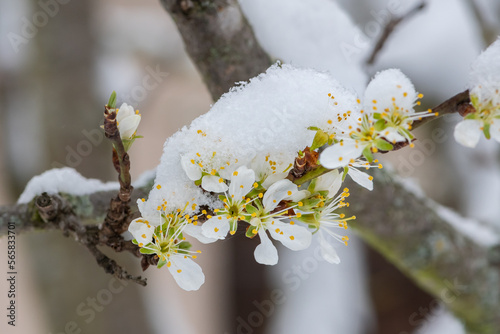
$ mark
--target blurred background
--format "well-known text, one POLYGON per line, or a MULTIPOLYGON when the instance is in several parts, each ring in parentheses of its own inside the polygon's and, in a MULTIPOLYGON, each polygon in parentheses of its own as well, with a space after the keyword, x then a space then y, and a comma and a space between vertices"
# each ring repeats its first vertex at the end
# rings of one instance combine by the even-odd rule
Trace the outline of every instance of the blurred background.
MULTIPOLYGON (((28 233, 18 237, 18 324, 14 329, 2 320, 0 327, 2 333, 253 333, 396 333, 463 333, 461 326, 435 299, 422 291, 380 256, 354 237, 348 248, 338 248, 342 263, 335 267, 318 259, 314 248, 300 254, 280 249, 280 263, 272 268, 257 265, 253 259, 254 242, 241 236, 203 247, 204 255, 199 259, 208 280, 198 292, 187 293, 179 289, 166 270, 146 270, 149 285, 145 288, 117 281, 103 272, 86 250, 57 232, 28 233)), ((117 90, 119 103, 126 102, 141 110, 142 120, 138 133, 143 136, 130 151, 133 179, 158 164, 166 138, 198 116, 208 111, 213 101, 186 53, 174 23, 157 0, 137 1, 0 0, 0 205, 13 204, 31 178, 51 168, 72 167, 86 177, 110 181, 116 178, 111 165, 111 146, 97 130, 102 123, 102 111, 111 91, 117 90)), ((466 89, 470 63, 500 32, 500 2, 493 0, 429 0, 425 8, 398 26, 372 67, 361 63, 371 51, 370 41, 375 40, 388 20, 404 13, 420 1, 370 0, 338 1, 341 11, 334 0, 315 0, 310 2, 290 1, 241 0, 240 4, 263 47, 274 57, 298 66, 307 66, 330 72, 345 84, 359 91, 377 70, 393 67, 401 68, 424 96, 422 110, 429 108, 466 89), (343 43, 355 46, 354 63, 339 46, 343 43)), ((466 215, 489 224, 498 224, 500 193, 499 146, 483 140, 475 151, 460 147, 453 141, 452 130, 459 118, 445 117, 417 130, 418 141, 415 148, 397 151, 381 158, 403 177, 415 180, 429 197, 466 215)), ((111 254, 133 274, 141 274, 138 261, 125 254, 111 254)), ((3 278, 0 282, 0 300, 5 300, 6 283, 3 278)), ((0 238, 1 249, 5 249, 6 241, 0 238)))

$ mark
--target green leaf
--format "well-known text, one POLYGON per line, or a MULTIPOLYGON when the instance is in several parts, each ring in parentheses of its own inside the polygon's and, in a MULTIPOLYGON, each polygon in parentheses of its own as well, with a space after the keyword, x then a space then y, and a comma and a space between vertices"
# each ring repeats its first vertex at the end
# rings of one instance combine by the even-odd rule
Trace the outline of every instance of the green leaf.
POLYGON ((251 204, 247 204, 245 208, 248 214, 249 213, 250 215, 254 213, 257 214, 259 210, 252 205, 251 204))
POLYGON ((484 123, 483 130, 483 132, 486 138, 489 139, 491 138, 490 131, 490 123, 484 123))
POLYGON ((317 130, 316 134, 313 140, 313 142, 310 149, 311 151, 323 146, 324 145, 327 143, 329 138, 328 134, 321 130, 317 130))
POLYGON ((369 163, 373 162, 374 158, 373 159, 373 155, 371 151, 371 147, 370 146, 366 146, 362 153, 362 154, 369 163))
POLYGON ((383 130, 387 127, 387 124, 385 120, 381 119, 379 119, 376 123, 375 121, 374 127, 377 132, 379 132, 383 130))
POLYGON ((376 141, 375 139, 375 144, 378 149, 382 151, 389 151, 393 150, 393 145, 386 141, 382 139, 377 139, 376 141))
POLYGON ((381 114, 379 113, 373 113, 373 118, 379 120, 381 119, 381 114))
POLYGON ((110 108, 115 109, 116 107, 117 96, 115 91, 113 91, 108 101, 107 106, 110 108))
POLYGON ((314 193, 314 190, 316 186, 317 178, 314 178, 310 183, 307 190, 311 193, 314 193))
POLYGON ((153 250, 144 248, 140 248, 140 253, 143 254, 153 254, 156 252, 153 250))
POLYGON ((471 113, 467 115, 463 118, 467 120, 472 120, 476 119, 476 113, 471 113))
POLYGON ((316 131, 320 130, 318 127, 311 126, 306 129, 316 131))
POLYGON ((471 103, 473 106, 477 106, 479 101, 479 97, 475 95, 470 94, 470 97, 471 103))

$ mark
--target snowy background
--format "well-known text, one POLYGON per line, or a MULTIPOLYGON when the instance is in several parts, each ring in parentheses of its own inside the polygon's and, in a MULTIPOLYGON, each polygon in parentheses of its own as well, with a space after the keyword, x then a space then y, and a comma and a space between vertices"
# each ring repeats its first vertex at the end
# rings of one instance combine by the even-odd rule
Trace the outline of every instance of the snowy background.
MULTIPOLYGON (((280 263, 271 269, 255 265, 252 253, 255 245, 242 237, 203 247, 204 255, 199 259, 208 281, 199 292, 189 293, 179 290, 166 272, 152 268, 147 271, 149 287, 121 286, 95 266, 94 260, 76 244, 57 233, 34 233, 20 237, 19 327, 7 333, 60 333, 73 321, 85 333, 133 332, 154 333, 290 333, 464 333, 461 325, 430 296, 421 291, 378 255, 356 239, 347 247, 337 249, 343 262, 335 267, 317 259, 314 248, 298 253, 280 250, 280 263), (95 297, 98 307, 89 306, 95 297)), ((102 107, 112 90, 117 90, 119 101, 126 101, 140 109, 143 116, 139 131, 145 138, 137 141, 130 152, 134 178, 158 165, 165 139, 198 116, 208 111, 212 101, 198 74, 183 50, 182 42, 173 22, 157 1, 124 0, 76 2, 44 8, 51 14, 44 23, 39 2, 0 0, 0 191, 0 204, 15 203, 29 179, 53 167, 73 167, 84 176, 114 181, 109 145, 97 129, 102 122, 102 107), (24 36, 20 44, 13 45, 12 33, 24 36), (29 30, 27 22, 36 22, 40 27, 29 30)), ((379 35, 386 21, 412 9, 418 1, 376 0, 337 1, 329 0, 240 0, 240 4, 263 47, 274 58, 298 67, 307 67, 328 72, 346 86, 361 93, 372 75, 383 68, 398 67, 412 80, 417 90, 424 94, 423 108, 432 107, 466 88, 470 64, 490 40, 488 32, 500 32, 500 4, 494 0, 429 0, 425 9, 401 24, 390 38, 373 66, 365 66, 364 61, 371 50, 371 41, 379 35)), ((382 156, 402 177, 414 179, 429 197, 467 216, 494 225, 500 209, 499 145, 483 140, 476 150, 463 148, 454 142, 451 132, 459 117, 449 116, 418 129, 416 147, 382 156)), ((117 260, 139 273, 137 261, 123 254, 117 260)))

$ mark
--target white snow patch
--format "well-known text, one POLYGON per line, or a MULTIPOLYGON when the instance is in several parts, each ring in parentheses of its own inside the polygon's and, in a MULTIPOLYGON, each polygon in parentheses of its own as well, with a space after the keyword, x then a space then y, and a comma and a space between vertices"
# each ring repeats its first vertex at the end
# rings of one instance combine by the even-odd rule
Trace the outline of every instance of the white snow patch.
POLYGON ((119 188, 118 182, 107 182, 105 183, 96 179, 88 179, 79 174, 75 169, 66 167, 67 168, 56 169, 52 169, 32 178, 27 184, 25 189, 18 199, 18 204, 28 203, 36 196, 44 192, 50 194, 65 193, 73 195, 84 195, 100 191, 114 190, 119 188))
POLYGON ((463 324, 448 311, 444 307, 440 307, 435 313, 429 316, 423 326, 416 331, 416 334, 444 334, 442 333, 451 334, 465 334, 466 332, 463 324))
POLYGON ((435 210, 437 214, 460 232, 479 244, 486 247, 491 247, 500 244, 500 237, 499 232, 491 228, 472 219, 465 218, 448 208, 436 204, 435 210))
POLYGON ((274 65, 263 74, 251 79, 249 83, 234 88, 228 93, 224 94, 208 113, 194 120, 190 126, 182 129, 166 141, 154 186, 147 201, 138 203, 143 217, 155 214, 157 207, 167 200, 167 209, 183 208, 188 201, 200 205, 217 205, 207 195, 188 178, 181 166, 180 158, 183 154, 191 159, 202 160, 209 173, 212 168, 219 168, 230 161, 229 169, 242 165, 248 165, 254 156, 270 156, 286 162, 285 166, 292 162, 298 151, 311 144, 315 133, 306 127, 324 124, 339 110, 357 110, 356 95, 342 86, 327 74, 307 69, 298 69, 288 65, 274 65), (337 105, 332 107, 328 93, 334 94, 337 105))

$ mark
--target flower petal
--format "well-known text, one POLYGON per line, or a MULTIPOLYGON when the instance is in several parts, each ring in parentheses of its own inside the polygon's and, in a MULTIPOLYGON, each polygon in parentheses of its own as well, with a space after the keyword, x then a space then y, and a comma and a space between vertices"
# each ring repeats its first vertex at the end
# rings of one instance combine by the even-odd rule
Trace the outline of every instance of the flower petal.
POLYGON ((403 142, 407 140, 407 138, 406 138, 399 133, 398 129, 397 129, 393 127, 389 127, 382 131, 382 134, 387 140, 388 141, 392 143, 401 142, 403 142))
POLYGON ((346 139, 342 142, 338 143, 326 148, 320 155, 320 163, 325 167, 330 169, 334 169, 340 167, 347 166, 351 160, 354 160, 360 157, 363 151, 364 147, 358 143, 354 140, 346 139))
POLYGON ((334 264, 339 264, 340 262, 340 258, 339 258, 337 253, 333 246, 325 239, 322 233, 322 231, 319 231, 319 242, 321 249, 321 254, 324 259, 328 262, 334 264))
POLYGON ((352 180, 360 185, 365 188, 371 191, 373 190, 373 178, 368 174, 364 172, 362 172, 357 169, 353 167, 349 167, 348 171, 348 175, 350 176, 352 180))
POLYGON ((181 165, 186 174, 190 180, 195 181, 199 180, 202 176, 202 173, 201 168, 194 160, 190 159, 187 155, 183 155, 182 157, 181 155, 181 165))
POLYGON ((317 178, 315 186, 314 191, 329 191, 329 197, 333 197, 337 193, 341 186, 342 182, 342 176, 337 169, 322 175, 317 178))
POLYGON ((228 187, 221 177, 210 175, 204 175, 202 179, 202 183, 201 185, 204 190, 211 192, 220 193, 225 192, 228 188, 228 187))
POLYGON ((125 118, 120 122, 119 123, 118 128, 120 132, 120 135, 122 139, 128 139, 132 137, 136 131, 139 124, 141 120, 141 116, 139 115, 133 115, 125 118))
POLYGON ((276 182, 285 178, 288 176, 288 172, 275 172, 273 171, 268 175, 262 183, 262 186, 267 189, 268 188, 273 184, 276 182))
POLYGON ((212 239, 224 239, 228 233, 230 228, 230 220, 223 216, 214 216, 206 221, 202 226, 202 232, 205 237, 212 239))
POLYGON ((126 103, 122 103, 122 104, 119 109, 118 107, 116 118, 116 121, 120 123, 121 122, 126 118, 130 116, 135 115, 134 108, 126 103))
POLYGON ((291 196, 298 191, 297 186, 288 179, 284 179, 277 182, 270 186, 264 195, 263 202, 264 207, 267 212, 274 210, 279 203, 284 199, 291 196))
POLYGON ((183 229, 183 233, 195 238, 196 239, 200 242, 204 244, 212 243, 218 240, 218 238, 210 238, 204 235, 202 230, 202 226, 198 225, 191 224, 187 224, 183 229))
POLYGON ((474 148, 477 144, 480 138, 482 132, 481 130, 482 122, 478 120, 464 120, 456 125, 454 132, 454 136, 456 141, 462 145, 467 147, 474 148))
POLYGON ((172 275, 179 286, 183 289, 187 291, 191 291, 198 290, 205 281, 205 277, 200 266, 188 257, 181 254, 170 257, 167 261, 167 267, 169 271, 172 275))
POLYGON ((252 188, 255 181, 255 173, 253 170, 249 169, 245 166, 241 166, 235 171, 231 177, 231 181, 229 187, 229 194, 234 196, 235 200, 241 201, 243 196, 245 196, 252 188))
POLYGON ((277 250, 267 235, 267 234, 262 227, 258 232, 259 237, 261 242, 256 248, 254 252, 254 256, 256 261, 261 264, 269 265, 273 265, 277 264, 278 260, 278 255, 277 250))
POLYGON ((500 142, 500 119, 494 119, 490 127, 490 134, 492 138, 499 142, 500 142))
POLYGON ((279 220, 274 220, 272 223, 268 224, 268 229, 271 235, 274 239, 279 241, 286 247, 294 251, 301 250, 308 248, 311 244, 312 236, 311 232, 304 227, 296 224, 290 224, 282 222, 279 220))
POLYGON ((128 230, 133 236, 137 241, 139 245, 146 245, 152 242, 152 238, 154 231, 154 227, 146 222, 145 218, 137 218, 130 223, 128 230))

